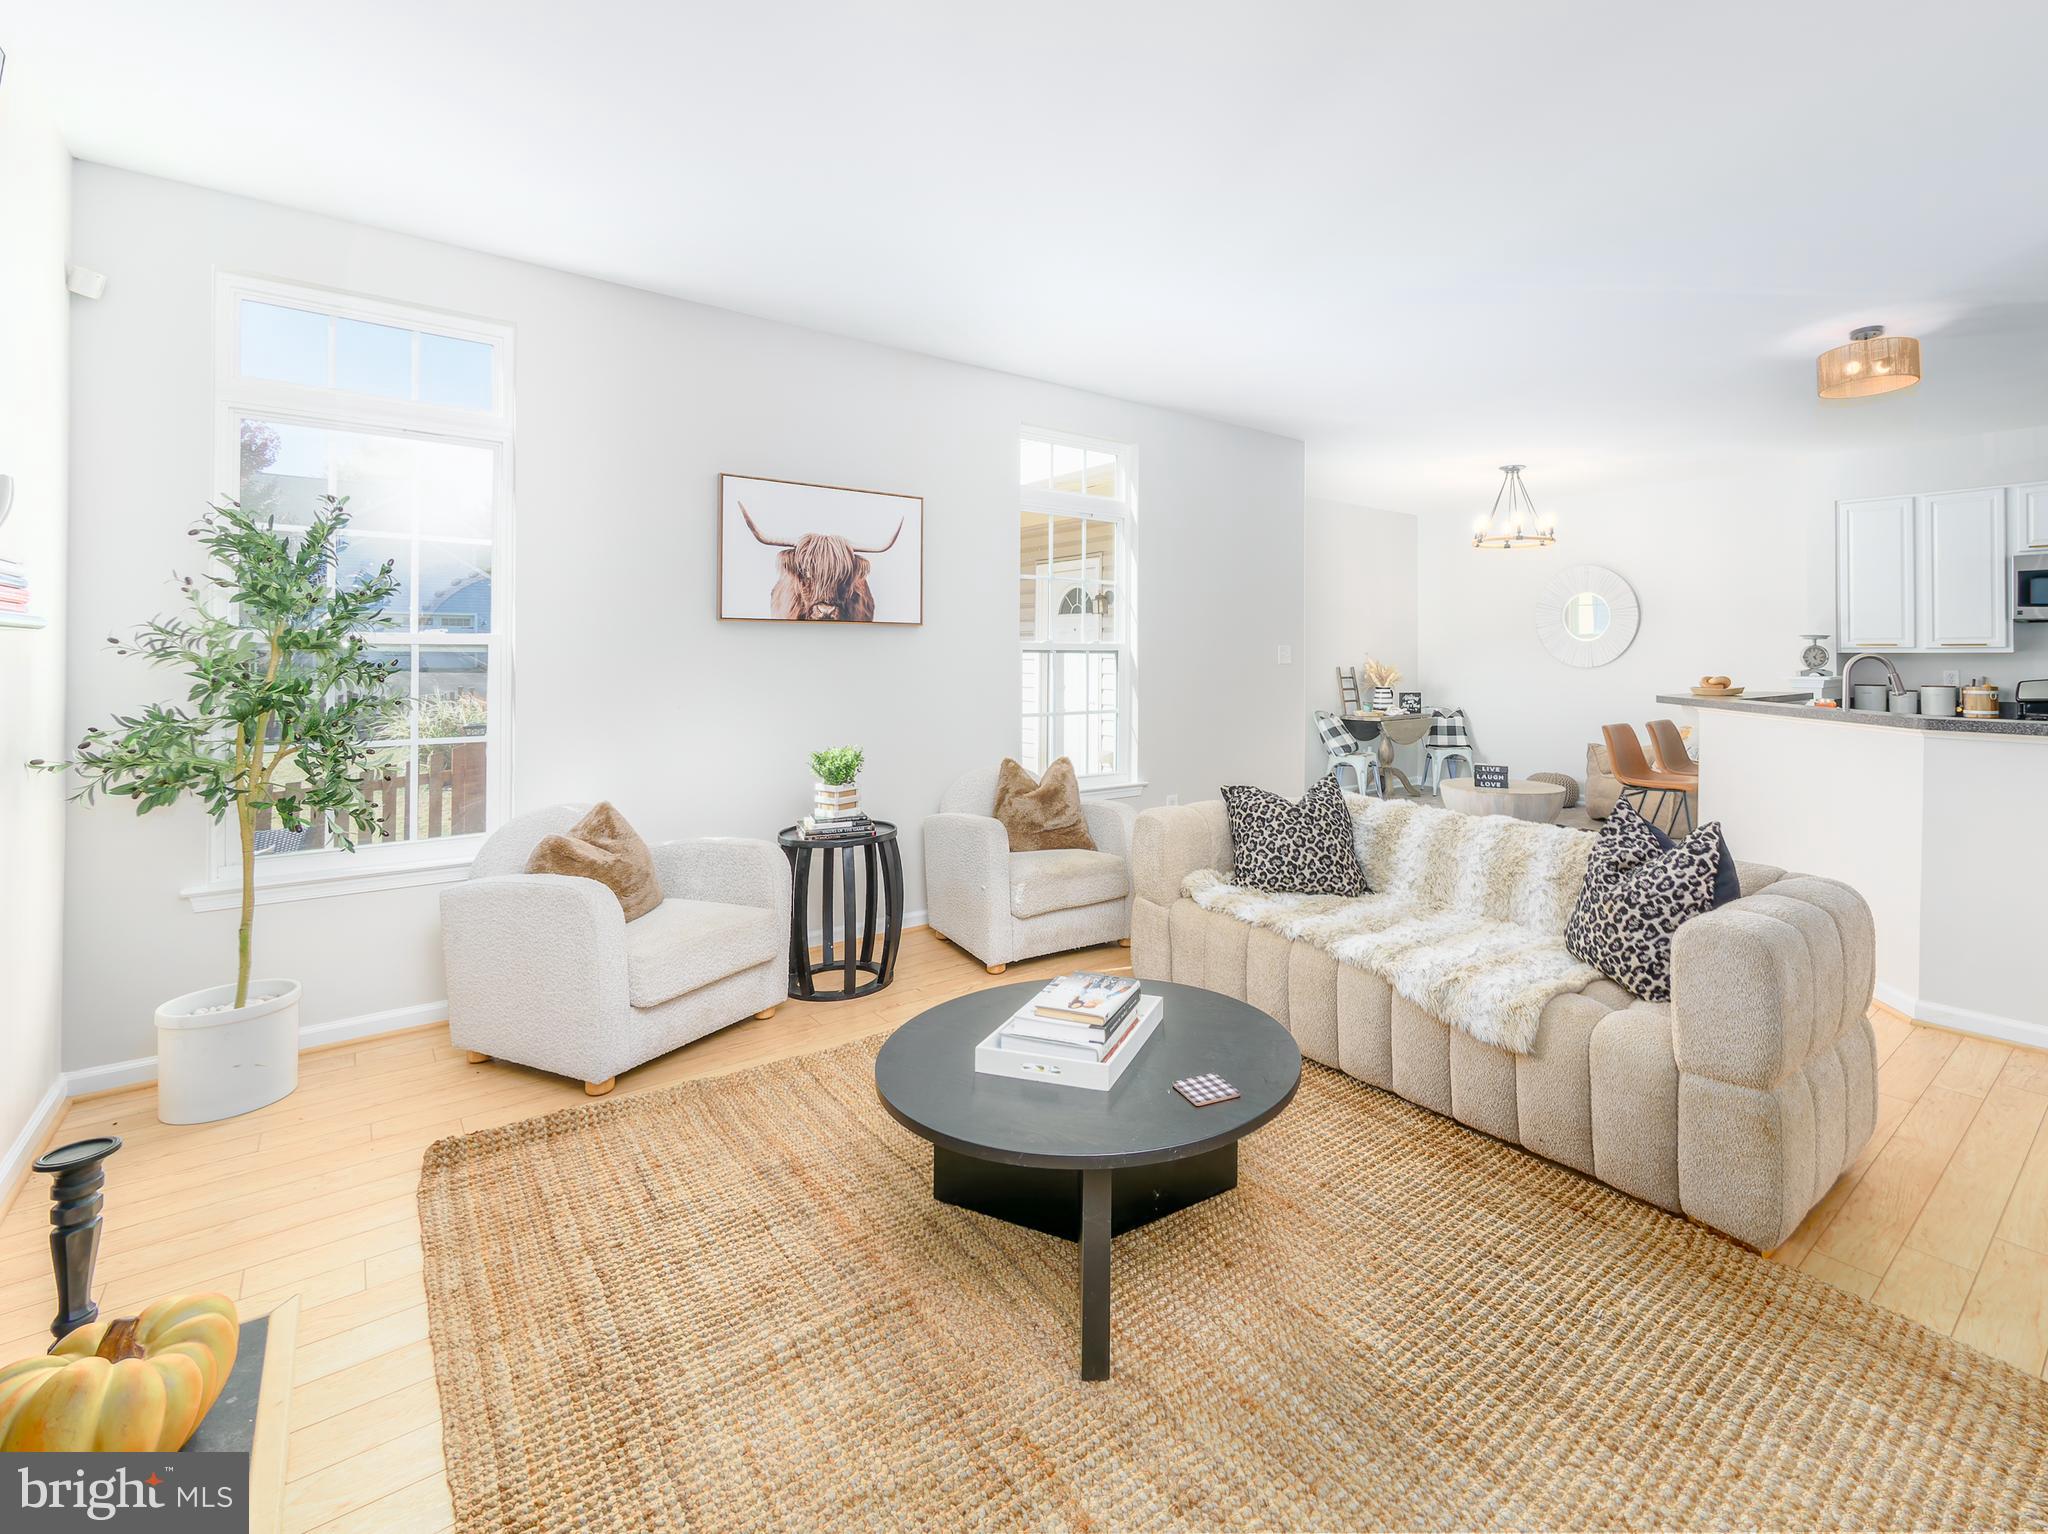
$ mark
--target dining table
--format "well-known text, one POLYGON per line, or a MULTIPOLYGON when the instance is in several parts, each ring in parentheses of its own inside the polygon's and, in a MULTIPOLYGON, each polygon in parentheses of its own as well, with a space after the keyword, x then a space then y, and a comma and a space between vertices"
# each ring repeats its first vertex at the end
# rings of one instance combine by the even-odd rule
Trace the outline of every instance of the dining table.
POLYGON ((1355 737, 1376 746, 1380 767, 1381 797, 1385 798, 1389 778, 1398 780, 1402 790, 1410 797, 1423 798, 1423 792, 1393 762, 1394 748, 1418 743, 1428 736, 1434 717, 1431 713, 1386 713, 1375 711, 1353 711, 1340 716, 1355 737), (1352 727, 1369 723, 1379 726, 1376 730, 1365 730, 1352 727))

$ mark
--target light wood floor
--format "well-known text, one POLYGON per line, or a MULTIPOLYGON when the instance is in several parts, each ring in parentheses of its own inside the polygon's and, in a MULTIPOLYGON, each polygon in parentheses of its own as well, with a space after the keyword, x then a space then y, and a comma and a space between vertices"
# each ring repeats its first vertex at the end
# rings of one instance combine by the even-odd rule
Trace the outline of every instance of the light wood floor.
MULTIPOLYGON (((208 1126, 161 1126, 148 1086, 73 1103, 53 1141, 113 1131, 127 1143, 109 1165, 106 1233, 99 1268, 101 1306, 114 1315, 175 1289, 222 1288, 253 1316, 295 1293, 302 1299, 285 1520, 290 1531, 432 1534, 452 1523, 426 1324, 415 1194, 422 1151, 435 1139, 587 1102, 580 1085, 503 1064, 468 1065, 439 1026, 305 1056, 299 1091, 260 1113, 208 1126)), ((1956 1036, 1876 1012, 1882 1105, 1871 1147, 1776 1257, 2040 1374, 2048 1346, 2048 1055, 1956 1036)), ((746 1022, 620 1078, 618 1093, 637 1092, 824 1047, 891 1027, 960 992, 1080 967, 1124 969, 1129 955, 1112 947, 1017 965, 999 979, 926 930, 906 933, 896 985, 880 996, 842 1005, 788 1003, 771 1020, 746 1022)), ((42 1349, 52 1305, 43 1178, 24 1183, 0 1218, 0 1360, 42 1349)))
MULTIPOLYGON (((153 1086, 77 1100, 62 1117, 50 1143, 115 1132, 125 1146, 108 1164, 105 1231, 97 1273, 102 1312, 117 1316, 167 1292, 214 1288, 236 1296, 245 1316, 260 1314, 295 1293, 301 1306, 284 1528, 335 1534, 429 1534, 452 1525, 426 1322, 416 1197, 422 1153, 433 1140, 590 1102, 580 1084, 499 1062, 471 1066, 438 1026, 304 1055, 299 1090, 266 1110, 213 1125, 173 1127, 156 1122, 153 1086)), ((877 996, 839 1004, 786 1002, 771 1019, 744 1022, 618 1078, 618 1096, 816 1050, 894 1027, 940 1001, 972 990, 1084 968, 1127 972, 1129 952, 1113 946, 1022 963, 993 978, 970 956, 921 928, 905 932, 895 983, 877 996)), ((0 1218, 0 1362, 44 1350, 54 1304, 49 1262, 46 1178, 24 1181, 0 1218)))

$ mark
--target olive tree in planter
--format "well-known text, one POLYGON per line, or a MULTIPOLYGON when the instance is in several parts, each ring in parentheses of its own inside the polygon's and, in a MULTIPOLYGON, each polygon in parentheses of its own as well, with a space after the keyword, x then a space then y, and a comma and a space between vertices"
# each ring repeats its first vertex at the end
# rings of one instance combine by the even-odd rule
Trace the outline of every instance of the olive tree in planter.
POLYGON ((232 502, 215 504, 190 532, 209 559, 210 574, 181 581, 187 613, 149 621, 115 649, 182 672, 191 682, 183 703, 160 703, 87 730, 70 761, 31 765, 78 773, 87 803, 100 794, 132 800, 139 815, 193 797, 217 823, 233 815, 239 836, 241 898, 236 981, 179 996, 157 1010, 160 1118, 169 1123, 205 1122, 252 1110, 290 1093, 297 1081, 299 982, 251 979, 259 821, 269 819, 289 833, 323 821, 344 849, 375 828, 375 811, 359 782, 379 751, 368 744, 392 706, 383 689, 392 667, 365 652, 362 632, 385 625, 381 610, 397 588, 390 563, 342 585, 336 579, 347 497, 325 496, 308 529, 287 533, 232 502))

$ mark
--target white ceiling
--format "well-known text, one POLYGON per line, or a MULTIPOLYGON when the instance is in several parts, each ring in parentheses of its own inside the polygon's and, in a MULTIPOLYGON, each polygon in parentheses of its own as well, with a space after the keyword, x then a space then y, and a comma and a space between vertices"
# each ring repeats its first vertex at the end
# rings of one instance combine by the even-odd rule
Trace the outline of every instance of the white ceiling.
POLYGON ((1408 509, 1490 497, 1498 462, 1524 460, 1541 492, 1759 453, 1847 447, 2048 422, 2048 111, 2042 110, 2048 7, 2042 0, 1775 0, 1771 3, 1211 3, 1200 0, 660 5, 629 0, 361 0, 321 7, 210 0, 35 3, 0 23, 0 45, 43 80, 77 155, 843 333, 1264 427, 1308 443, 1311 492, 1408 509), (1824 404, 1813 397, 1812 355, 1865 321, 1923 337, 1929 381, 1889 398, 1824 404))

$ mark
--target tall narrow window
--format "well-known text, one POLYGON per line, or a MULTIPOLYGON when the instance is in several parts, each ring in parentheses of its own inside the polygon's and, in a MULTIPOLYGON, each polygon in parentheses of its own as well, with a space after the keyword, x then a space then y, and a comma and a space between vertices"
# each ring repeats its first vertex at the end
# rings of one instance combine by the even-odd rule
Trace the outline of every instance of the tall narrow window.
MULTIPOLYGON (((498 822, 508 801, 510 614, 504 575, 509 546, 510 334, 505 327, 252 279, 220 279, 217 391, 221 492, 272 518, 279 531, 301 531, 323 495, 346 496, 351 522, 341 548, 340 581, 391 560, 399 589, 368 641, 390 664, 389 705, 376 725, 376 763, 362 785, 377 815, 373 832, 357 835, 358 857, 389 865, 446 860, 498 822)), ((277 824, 259 827, 259 855, 311 875, 336 857, 334 826, 317 821, 297 833, 277 824)), ((225 869, 229 849, 221 838, 215 848, 216 873, 225 869)))
POLYGON ((1019 618, 1021 646, 1021 731, 1019 759, 1036 773, 1061 756, 1069 758, 1085 786, 1103 787, 1134 781, 1133 570, 1135 453, 1131 447, 1026 430, 1020 438, 1019 618))

